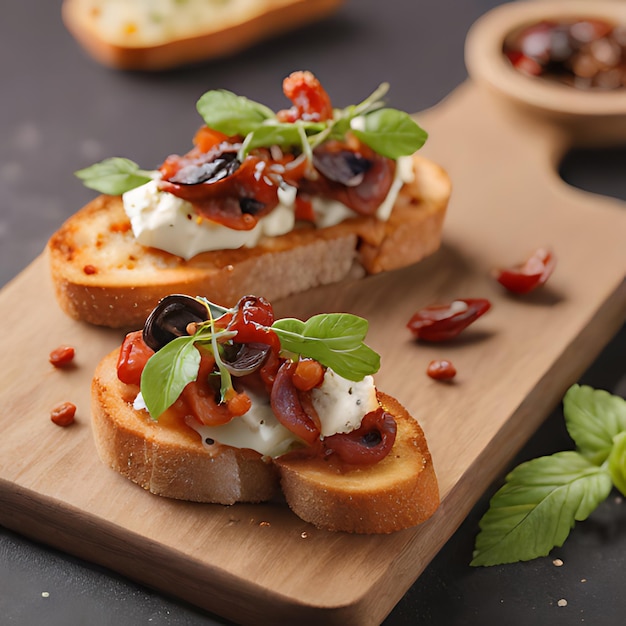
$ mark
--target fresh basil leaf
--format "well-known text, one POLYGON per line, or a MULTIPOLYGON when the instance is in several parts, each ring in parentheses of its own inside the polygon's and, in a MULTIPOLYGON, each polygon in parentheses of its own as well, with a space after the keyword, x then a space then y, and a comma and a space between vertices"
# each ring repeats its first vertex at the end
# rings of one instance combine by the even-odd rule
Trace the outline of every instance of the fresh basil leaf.
POLYGON ((374 374, 380 368, 380 356, 363 342, 368 330, 368 322, 363 318, 345 313, 315 315, 304 322, 291 318, 277 320, 271 327, 279 337, 283 350, 318 360, 322 365, 329 367, 342 377, 355 381, 362 380, 364 376, 374 374))
POLYGON ((612 449, 608 459, 608 467, 614 486, 626 497, 626 430, 614 436, 612 449))
POLYGON ((201 96, 196 105, 198 111, 208 127, 230 136, 235 135, 245 136, 260 126, 265 120, 274 118, 276 114, 268 107, 226 90, 215 90, 207 92, 201 96))
POLYGON ((589 461, 577 452, 568 451, 535 459, 520 465, 506 477, 506 483, 491 499, 489 511, 482 518, 471 565, 484 566, 524 561, 547 555, 553 547, 562 545, 575 522, 585 520, 609 494, 612 487, 610 473, 589 461))
POLYGON ((84 182, 82 183, 87 187, 108 195, 119 195, 144 184, 150 181, 152 177, 150 172, 140 169, 136 163, 128 159, 120 157, 111 157, 89 167, 76 171, 75 175, 84 182))
POLYGON ((411 155, 424 145, 428 135, 407 113, 389 108, 383 108, 363 116, 363 128, 352 128, 352 132, 362 141, 378 153, 389 158, 396 159, 401 156, 411 155))
POLYGON ((156 419, 174 403, 188 383, 196 380, 199 368, 201 356, 194 344, 195 336, 183 336, 175 339, 153 354, 147 362, 141 377, 141 392, 148 410, 152 418, 156 419))
POLYGON ((614 437, 620 433, 626 431, 626 400, 603 390, 597 390, 588 386, 572 385, 563 398, 563 408, 568 432, 576 444, 578 451, 598 465, 604 462, 611 453, 614 437))

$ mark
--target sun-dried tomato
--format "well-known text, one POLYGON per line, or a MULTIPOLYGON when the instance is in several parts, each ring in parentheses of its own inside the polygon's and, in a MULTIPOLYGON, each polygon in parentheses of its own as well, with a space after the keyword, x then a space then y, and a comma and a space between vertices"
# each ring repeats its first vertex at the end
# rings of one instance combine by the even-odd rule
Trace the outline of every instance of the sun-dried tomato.
POLYGON ((295 71, 283 80, 283 91, 287 98, 291 100, 294 106, 289 109, 278 112, 277 117, 284 122, 294 122, 299 119, 310 121, 323 121, 333 118, 333 108, 330 98, 317 78, 310 71, 295 71))
POLYGON ((426 341, 437 342, 449 340, 457 336, 467 327, 491 308, 491 304, 489 300, 482 298, 471 298, 469 299, 458 299, 446 304, 431 305, 416 312, 409 321, 407 326, 416 338, 426 341))
POLYGON ((239 300, 233 316, 228 326, 229 330, 237 331, 236 342, 241 343, 259 343, 268 345, 277 352, 280 350, 280 340, 274 331, 270 328, 274 321, 274 315, 272 306, 265 298, 253 296, 245 296, 239 300))
POLYGON ((126 384, 131 384, 140 385, 141 375, 147 361, 155 352, 145 344, 142 335, 143 331, 135 331, 127 334, 121 347, 117 364, 117 374, 120 381, 126 384))
POLYGON ((546 248, 538 248, 526 261, 517 265, 507 268, 494 270, 494 276, 498 282, 511 292, 519 294, 527 294, 546 282, 551 275, 556 265, 556 258, 550 249, 546 248))
MULTIPOLYGON (((201 360, 196 380, 187 384, 181 394, 181 398, 188 412, 196 417, 201 424, 212 426, 216 426, 228 423, 235 415, 231 412, 228 402, 219 402, 219 383, 216 383, 216 377, 212 376, 216 360, 210 352, 201 349, 201 360)), ((243 408, 237 400, 233 407, 237 411, 243 408)), ((234 392, 231 399, 235 398, 234 392)))

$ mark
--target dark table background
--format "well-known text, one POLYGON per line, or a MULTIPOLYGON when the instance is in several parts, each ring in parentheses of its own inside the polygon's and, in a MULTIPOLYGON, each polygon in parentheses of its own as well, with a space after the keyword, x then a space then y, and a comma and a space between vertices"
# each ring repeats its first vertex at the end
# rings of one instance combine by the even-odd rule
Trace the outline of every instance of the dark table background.
MULTIPOLYGON (((192 104, 206 89, 226 88, 279 109, 286 105, 280 90, 282 78, 294 69, 310 69, 319 76, 337 107, 365 98, 381 81, 391 82, 390 105, 413 113, 435 105, 466 78, 462 49, 468 28, 478 17, 501 2, 491 0, 348 0, 336 15, 326 21, 277 38, 231 58, 159 74, 123 73, 101 67, 86 56, 62 26, 59 0, 4 0, 0 28, 0 287, 10 280, 42 251, 50 234, 70 215, 94 195, 74 179, 72 171, 109 156, 127 156, 147 168, 155 166, 169 153, 186 151, 200 120, 192 104)), ((540 624, 610 626, 621 624, 626 612, 624 577, 626 570, 626 509, 616 490, 586 522, 578 523, 563 547, 548 556, 528 563, 477 569, 469 567, 477 523, 503 476, 499 476, 459 529, 385 621, 386 625, 540 624), (558 557, 564 564, 558 568, 553 562, 558 557), (556 604, 565 598, 567 607, 556 604)), ((152 591, 104 569, 55 551, 0 527, 0 625, 140 625, 195 626, 226 623, 219 618, 152 591)), ((573 151, 562 163, 563 179, 585 189, 626 199, 626 148, 601 151, 573 151)), ((580 381, 626 396, 626 332, 623 328, 580 381)), ((511 464, 572 447, 559 406, 511 464)))

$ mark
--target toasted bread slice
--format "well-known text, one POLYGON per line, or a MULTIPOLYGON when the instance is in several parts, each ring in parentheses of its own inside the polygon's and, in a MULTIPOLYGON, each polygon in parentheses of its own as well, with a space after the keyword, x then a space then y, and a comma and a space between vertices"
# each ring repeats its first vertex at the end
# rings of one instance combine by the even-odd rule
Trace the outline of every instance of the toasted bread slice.
POLYGON ((154 494, 184 500, 225 504, 267 501, 279 493, 277 468, 256 451, 215 445, 211 452, 204 447, 198 435, 187 427, 166 426, 151 419, 145 411, 139 412, 133 408, 132 403, 138 391, 138 387, 124 384, 118 379, 116 366, 119 350, 115 350, 104 358, 97 367, 92 383, 92 422, 94 438, 100 458, 113 469, 154 494))
POLYGON ((334 226, 323 228, 302 225, 285 235, 263 239, 256 247, 200 253, 188 261, 177 256, 138 244, 134 237, 119 197, 100 196, 67 220, 48 242, 48 249, 53 283, 59 304, 70 316, 98 325, 126 328, 140 327, 158 300, 172 293, 205 294, 212 302, 231 307, 246 293, 262 293, 270 302, 321 285, 334 283, 358 274, 383 272, 409 265, 436 251, 440 245, 444 218, 451 191, 450 180, 442 167, 416 154, 413 158, 415 180, 403 187, 387 223, 372 217, 356 216, 334 226))
POLYGON ((209 452, 193 430, 152 421, 145 412, 136 411, 131 405, 138 388, 120 382, 116 375, 117 349, 105 357, 97 367, 92 384, 92 415, 94 438, 99 455, 107 465, 154 494, 180 499, 221 504, 272 500, 280 492, 279 481, 289 506, 300 517, 322 529, 360 533, 389 533, 421 523, 433 514, 439 503, 439 491, 432 461, 423 432, 419 425, 395 399, 378 392, 378 398, 384 408, 395 416, 398 433, 391 452, 378 464, 358 469, 340 470, 319 459, 291 459, 284 457, 270 460, 251 450, 217 445, 209 452))
POLYGON ((282 490, 289 506, 300 518, 320 528, 355 533, 388 533, 417 525, 430 517, 439 506, 439 493, 436 475, 423 431, 418 423, 396 399, 378 391, 378 400, 386 411, 395 416, 397 427, 396 441, 390 453, 380 462, 372 466, 344 471, 332 468, 326 459, 277 458, 276 463, 280 470, 282 490))
POLYGON ((156 7, 150 2, 131 0, 63 0, 62 15, 66 27, 89 54, 100 63, 119 69, 132 70, 162 70, 204 60, 225 56, 244 49, 262 40, 329 16, 344 0, 234 0, 212 3, 192 1, 164 3, 156 7))

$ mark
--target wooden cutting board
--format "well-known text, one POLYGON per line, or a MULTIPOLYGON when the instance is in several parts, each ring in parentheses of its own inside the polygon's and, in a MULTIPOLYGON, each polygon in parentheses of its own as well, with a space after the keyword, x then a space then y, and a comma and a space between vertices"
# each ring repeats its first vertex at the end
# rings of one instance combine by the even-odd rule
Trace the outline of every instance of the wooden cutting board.
POLYGON ((560 125, 509 109, 472 79, 457 89, 446 101, 417 117, 431 135, 424 153, 446 167, 455 185, 441 250, 420 264, 403 270, 313 292, 275 304, 279 315, 306 316, 321 311, 351 311, 370 319, 369 343, 383 355, 377 386, 400 399, 424 426, 440 482, 442 504, 433 518, 420 527, 386 536, 355 536, 319 531, 296 518, 283 504, 219 506, 172 501, 150 495, 101 464, 92 443, 89 416, 90 379, 97 361, 122 340, 119 332, 89 327, 66 318, 55 304, 43 254, 0 293, 0 313, 4 329, 0 359, 0 523, 20 533, 103 566, 240 623, 375 624, 381 622, 463 520, 474 503, 620 327, 626 315, 626 211, 623 203, 569 188, 557 176, 554 165, 572 138, 560 125), (494 308, 452 344, 427 345, 414 342, 404 326, 413 312, 422 306, 459 297, 488 297, 494 308), (489 274, 494 266, 518 262, 539 245, 551 245, 559 259, 555 272, 543 291, 523 297, 507 296, 489 274), (452 359, 459 372, 455 384, 438 384, 424 374, 429 360, 440 357, 452 359), (49 421, 51 407, 66 399, 78 405, 77 424, 64 430, 49 421), (77 348, 75 367, 57 371, 47 362, 50 350, 65 342, 77 348))

